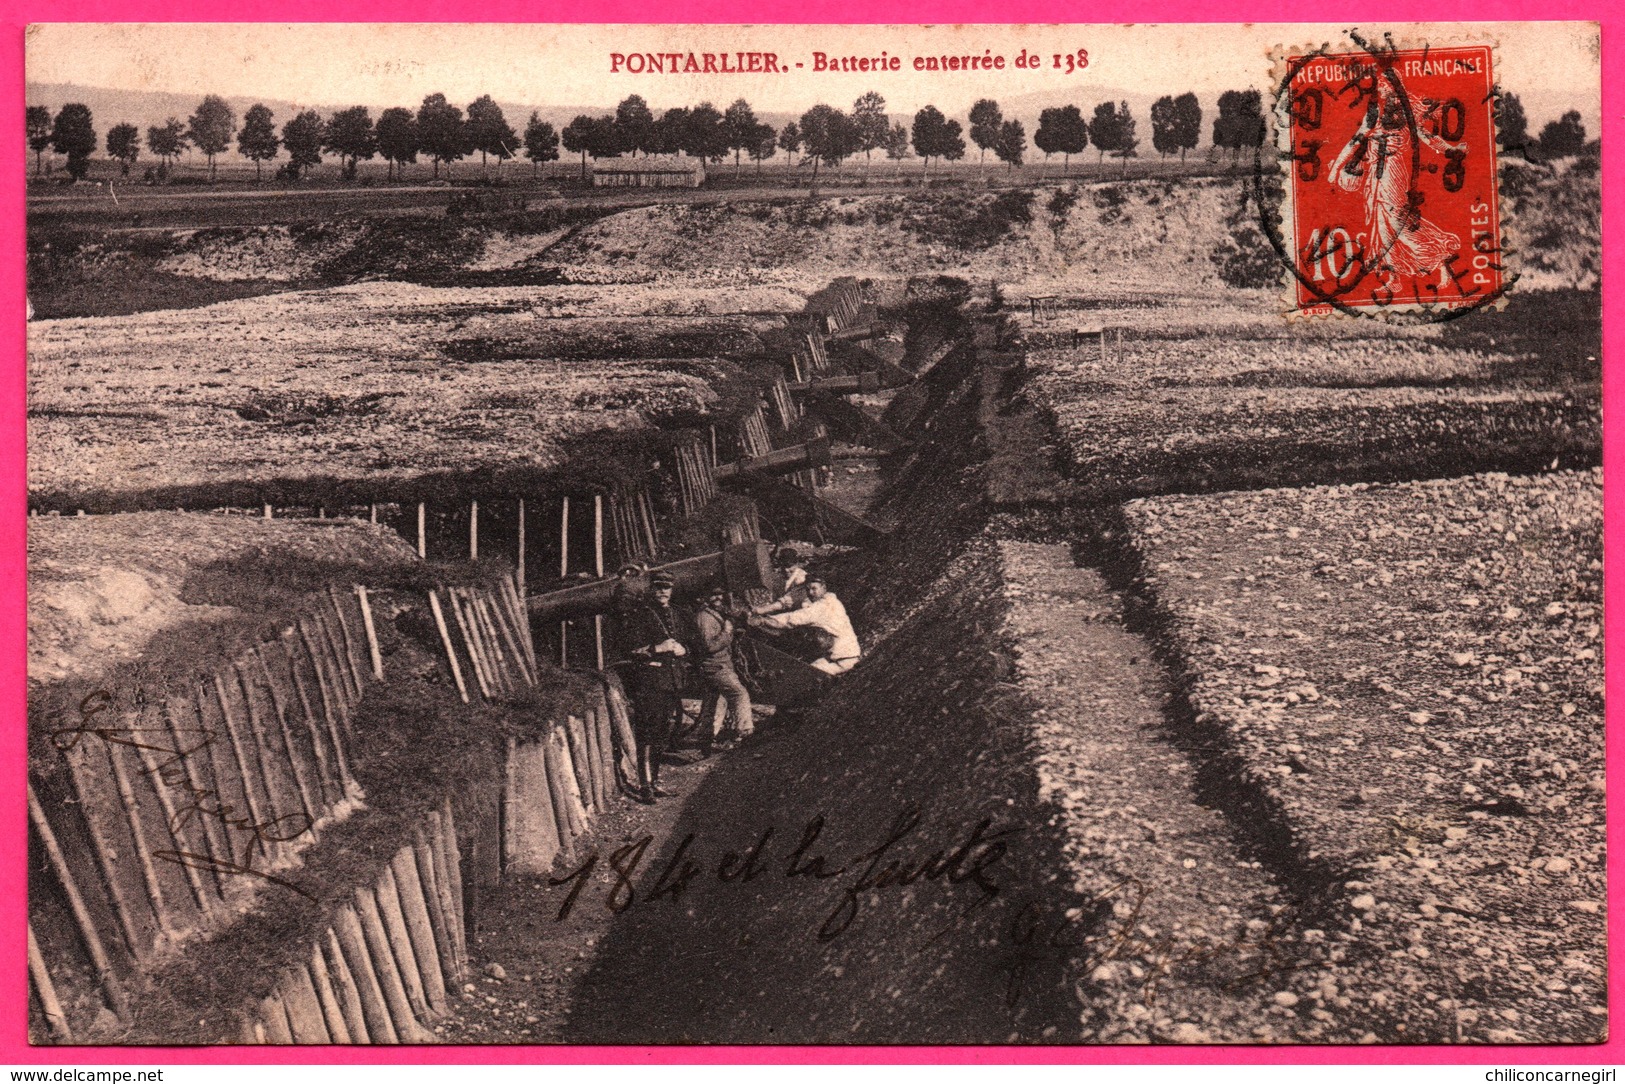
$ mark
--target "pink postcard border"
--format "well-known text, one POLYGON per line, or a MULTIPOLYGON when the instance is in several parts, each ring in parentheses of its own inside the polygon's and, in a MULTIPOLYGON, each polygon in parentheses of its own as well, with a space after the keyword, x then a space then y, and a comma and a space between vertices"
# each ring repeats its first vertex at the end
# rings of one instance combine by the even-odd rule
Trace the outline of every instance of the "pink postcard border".
MULTIPOLYGON (((0 14, 0 197, 0 550, 0 760, 17 779, 25 765, 26 551, 24 236, 24 28, 31 22, 157 21, 394 22, 995 23, 1131 22, 1315 22, 1367 27, 1414 21, 1584 20, 1602 23, 1604 302, 1605 647, 1611 663, 1621 636, 1619 577, 1612 561, 1625 537, 1619 479, 1625 398, 1619 375, 1621 300, 1617 287, 1625 271, 1620 174, 1625 161, 1625 86, 1618 74, 1625 15, 1600 0, 1482 0, 1470 6, 1398 0, 1320 3, 1303 0, 1109 0, 1085 8, 1060 0, 945 0, 914 4, 890 0, 689 0, 660 7, 660 19, 650 19, 651 5, 633 0, 582 0, 566 9, 513 0, 479 0, 477 5, 421 0, 8 0, 0 14)), ((0 802, 0 960, 11 961, 0 969, 0 1063, 15 1065, 102 1064, 780 1064, 1363 1064, 1601 1064, 1625 1062, 1625 1029, 1616 1020, 1611 1041, 1595 1046, 1449 1047, 599 1047, 223 1048, 117 1047, 36 1048, 26 1045, 26 818, 23 788, 6 788, 0 802)), ((1617 993, 1625 973, 1619 949, 1625 916, 1611 907, 1609 985, 1617 993)), ((1621 742, 1610 712, 1607 760, 1611 779, 1620 761, 1621 742)), ((1605 681, 1608 701, 1615 704, 1625 683, 1611 664, 1605 681)), ((1611 789, 1607 805, 1611 841, 1618 836, 1620 806, 1611 789)), ((1610 863, 1610 898, 1621 882, 1619 863, 1610 863)))

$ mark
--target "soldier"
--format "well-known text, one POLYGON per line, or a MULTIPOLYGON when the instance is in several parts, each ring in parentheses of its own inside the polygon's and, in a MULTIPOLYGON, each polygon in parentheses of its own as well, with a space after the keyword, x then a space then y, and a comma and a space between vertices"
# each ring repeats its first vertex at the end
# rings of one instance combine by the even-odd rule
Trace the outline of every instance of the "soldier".
POLYGON ((638 746, 639 791, 634 797, 645 804, 653 804, 657 797, 670 795, 658 785, 661 758, 667 748, 681 706, 680 695, 684 682, 682 658, 687 655, 682 618, 670 604, 674 584, 668 575, 657 572, 651 579, 649 597, 640 599, 630 593, 620 596, 621 608, 617 616, 617 642, 623 661, 619 664, 632 706, 634 736, 638 746))
POLYGON ((803 629, 818 637, 818 656, 809 660, 812 666, 827 674, 838 675, 851 670, 861 656, 860 646, 844 606, 836 595, 829 590, 822 575, 815 573, 808 576, 806 582, 807 599, 801 606, 786 613, 752 616, 751 626, 772 631, 803 629))
POLYGON ((754 732, 753 709, 749 693, 735 669, 733 655, 737 632, 735 618, 726 610, 727 592, 722 585, 713 585, 708 591, 694 621, 695 638, 693 655, 701 682, 706 692, 699 715, 700 735, 700 757, 711 756, 713 741, 713 718, 720 703, 727 701, 728 718, 723 731, 724 740, 747 737, 754 732))
POLYGON ((785 582, 783 590, 778 598, 754 609, 756 616, 786 612, 801 606, 806 600, 805 584, 808 574, 806 559, 793 546, 783 545, 776 551, 775 562, 785 582))

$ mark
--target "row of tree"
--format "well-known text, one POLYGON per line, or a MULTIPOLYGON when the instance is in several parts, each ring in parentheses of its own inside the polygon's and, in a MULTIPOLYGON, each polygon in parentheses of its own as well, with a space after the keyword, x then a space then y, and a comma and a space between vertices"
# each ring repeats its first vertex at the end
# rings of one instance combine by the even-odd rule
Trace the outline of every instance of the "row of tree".
MULTIPOLYGON (((437 177, 440 165, 480 152, 484 164, 493 156, 501 160, 516 157, 521 142, 490 95, 470 103, 466 114, 440 94, 427 96, 417 111, 397 107, 384 110, 375 123, 367 106, 353 106, 324 118, 314 110, 301 111, 277 129, 273 112, 261 103, 248 108, 239 129, 234 111, 223 98, 209 94, 186 123, 175 117, 146 130, 146 148, 167 169, 190 145, 205 155, 213 180, 217 156, 230 148, 234 135, 238 152, 255 163, 258 178, 264 164, 287 152, 286 174, 296 178, 327 154, 338 155, 346 175, 353 178, 359 162, 381 156, 389 163, 391 177, 400 166, 417 161, 420 153, 432 159, 437 177)), ((26 117, 29 144, 36 154, 36 172, 40 171, 43 152, 49 148, 65 155, 70 178, 82 178, 98 142, 90 110, 81 103, 69 103, 53 118, 46 107, 28 106, 26 117)), ((141 153, 140 133, 133 124, 121 123, 108 130, 106 147, 109 157, 120 162, 126 175, 141 153)), ((553 128, 533 113, 522 144, 533 163, 557 159, 559 139, 553 128)))
MULTIPOLYGON (((442 166, 479 152, 483 168, 524 154, 535 166, 559 158, 559 148, 580 154, 585 177, 588 157, 684 153, 716 163, 732 153, 736 174, 745 154, 759 164, 782 150, 812 160, 814 185, 821 165, 836 165, 862 151, 867 165, 876 149, 895 160, 918 154, 927 173, 932 159, 956 162, 967 152, 963 127, 930 104, 915 113, 910 129, 890 119, 883 96, 871 90, 855 100, 850 114, 821 103, 779 129, 758 120, 748 102, 741 98, 720 112, 709 102, 666 110, 658 119, 641 96, 628 96, 610 116, 578 115, 560 133, 533 111, 521 138, 488 94, 460 109, 438 93, 426 97, 417 110, 389 107, 374 121, 367 106, 353 106, 326 117, 304 110, 277 129, 272 111, 260 103, 247 109, 241 129, 227 101, 209 94, 186 123, 174 117, 146 131, 146 147, 166 168, 191 145, 204 154, 213 180, 216 158, 236 140, 238 152, 260 167, 286 151, 284 174, 296 179, 328 153, 339 158, 346 176, 354 178, 360 161, 384 157, 391 177, 423 155, 432 161, 436 178, 442 166)), ((1060 153, 1065 163, 1092 145, 1103 157, 1135 157, 1139 141, 1127 102, 1103 102, 1087 120, 1075 104, 1043 109, 1032 142, 1047 157, 1060 153)), ((45 149, 66 155, 69 177, 82 178, 98 142, 89 108, 69 102, 53 117, 45 106, 26 109, 28 140, 39 172, 45 149)), ((1579 112, 1572 111, 1545 126, 1537 140, 1530 139, 1524 109, 1516 95, 1506 93, 1497 102, 1498 138, 1506 150, 1554 159, 1580 153, 1587 139, 1579 112)), ((1258 90, 1221 93, 1212 129, 1212 145, 1235 156, 1263 144, 1268 128, 1258 90)), ((1157 98, 1151 108, 1152 145, 1159 154, 1184 156, 1197 146, 1204 113, 1194 93, 1157 98)), ((1027 137, 1022 121, 1005 118, 996 100, 982 98, 969 110, 969 136, 984 164, 989 149, 1011 169, 1023 164, 1027 137)), ((134 125, 122 122, 107 131, 106 151, 127 173, 140 154, 140 133, 134 125)))

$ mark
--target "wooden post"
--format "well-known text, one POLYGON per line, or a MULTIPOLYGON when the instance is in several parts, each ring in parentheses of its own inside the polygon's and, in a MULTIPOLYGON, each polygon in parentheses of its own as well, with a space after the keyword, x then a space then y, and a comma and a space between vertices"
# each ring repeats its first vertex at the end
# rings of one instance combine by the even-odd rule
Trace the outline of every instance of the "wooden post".
POLYGON ((314 616, 332 656, 340 689, 345 698, 346 720, 348 726, 355 705, 364 695, 365 675, 355 653, 351 651, 352 642, 347 623, 335 595, 335 588, 328 587, 328 599, 333 605, 336 617, 331 619, 319 605, 314 616))
MULTIPOLYGON (((422 891, 444 982, 449 989, 457 980, 459 974, 455 946, 446 912, 448 898, 443 892, 442 876, 423 828, 414 828, 413 849, 413 862, 422 891)), ((435 822, 435 815, 432 811, 427 819, 432 826, 435 822)))
POLYGON ((563 764, 552 736, 550 732, 542 741, 543 761, 548 783, 547 790, 560 842, 561 851, 566 857, 566 862, 573 862, 575 853, 575 843, 578 837, 574 820, 569 811, 563 764))
POLYGON ((344 705, 333 680, 327 675, 327 667, 317 647, 316 641, 306 627, 305 620, 301 616, 295 626, 317 680, 324 713, 336 747, 342 748, 341 724, 347 727, 348 720, 344 705))
POLYGON ((560 579, 568 577, 569 553, 569 518, 570 498, 566 494, 562 499, 560 526, 560 579))
POLYGON ((362 886, 355 890, 353 900, 362 934, 393 1026, 401 1041, 411 1043, 431 1041, 418 1023, 408 999, 404 979, 394 956, 372 886, 362 886))
POLYGON ((357 659, 359 650, 355 645, 338 590, 330 585, 328 589, 328 598, 335 612, 341 641, 339 645, 346 670, 353 681, 357 700, 364 694, 365 676, 357 659))
MULTIPOLYGON (((275 761, 261 714, 255 707, 252 686, 240 659, 232 664, 242 693, 247 721, 253 740, 273 820, 280 824, 288 817, 297 815, 298 810, 285 808, 286 795, 282 793, 281 778, 273 769, 275 761)), ((306 836, 310 833, 309 827, 319 816, 319 805, 312 806, 295 773, 296 798, 304 808, 307 818, 306 836)), ((291 750, 289 769, 293 768, 291 750)), ((293 846, 291 840, 283 846, 293 846)))
POLYGON ((424 502, 419 502, 417 506, 417 552, 420 559, 426 559, 427 554, 426 541, 426 510, 424 502))
POLYGON ((486 668, 470 632, 460 600, 458 588, 452 587, 448 589, 448 602, 455 620, 462 635, 479 689, 483 697, 489 700, 492 696, 492 686, 486 675, 486 668))
POLYGON ((514 667, 510 665, 504 650, 501 637, 490 618, 488 602, 485 596, 470 589, 467 598, 469 620, 479 634, 488 664, 492 669, 497 685, 501 691, 511 693, 517 689, 517 683, 514 677, 514 667))
POLYGON ((260 1019, 263 1025, 266 1043, 276 1045, 292 1045, 294 1040, 286 1008, 279 991, 274 991, 262 1000, 260 1006, 260 1019))
POLYGON ((596 576, 601 577, 605 574, 604 559, 604 535, 603 498, 601 494, 594 494, 594 571, 596 576))
POLYGON ((511 734, 506 737, 504 753, 504 773, 502 798, 499 811, 500 835, 500 871, 505 877, 512 864, 516 844, 514 822, 515 810, 518 804, 516 784, 516 763, 517 739, 511 734))
POLYGON ((516 690, 517 684, 514 679, 514 671, 518 672, 521 678, 528 684, 533 684, 524 668, 522 655, 517 645, 506 632, 506 628, 498 629, 497 620, 492 612, 492 601, 482 595, 472 599, 473 612, 483 627, 502 680, 510 692, 516 690), (511 667, 501 647, 505 641, 515 658, 511 667))
POLYGON ((374 891, 380 917, 398 968, 413 1016, 415 1021, 428 1021, 430 1012, 420 969, 401 906, 399 889, 391 865, 384 865, 380 871, 374 891))
POLYGON ((492 600, 486 608, 488 620, 496 629, 514 657, 515 667, 526 684, 534 686, 537 682, 537 676, 531 668, 529 660, 519 641, 521 635, 511 628, 513 617, 506 595, 508 582, 505 578, 499 585, 497 598, 492 600))
MULTIPOLYGON (((283 635, 281 642, 295 691, 300 703, 303 717, 317 761, 319 773, 330 787, 324 787, 324 801, 334 805, 345 797, 351 783, 348 766, 345 761, 342 741, 329 712, 326 719, 329 735, 325 742, 303 678, 299 672, 297 660, 288 642, 292 630, 286 630, 283 635), (335 751, 335 761, 329 762, 325 748, 330 742, 335 751), (337 796, 329 799, 326 792, 331 788, 337 796)), ((322 691, 324 711, 326 710, 326 692, 322 691)))
MULTIPOLYGON (((163 814, 163 822, 174 854, 199 854, 181 832, 182 819, 178 815, 168 787, 158 774, 160 770, 148 745, 140 744, 135 746, 144 773, 151 781, 163 814)), ((180 861, 200 914, 207 916, 212 909, 209 891, 204 888, 197 861, 180 861)), ((197 823, 203 818, 195 817, 192 822, 197 823)))
POLYGON ((319 961, 326 963, 346 1029, 349 1033, 351 1042, 366 1044, 374 1042, 370 1035, 359 983, 347 962, 334 927, 330 926, 325 933, 325 945, 319 938, 317 947, 321 956, 313 959, 313 965, 319 961))
POLYGON ((355 589, 362 614, 364 630, 366 634, 374 679, 381 681, 384 676, 380 648, 370 607, 367 589, 361 585, 356 585, 355 589))
POLYGON ((324 677, 340 721, 347 733, 350 725, 351 688, 333 640, 330 628, 319 610, 309 616, 315 628, 314 634, 305 630, 304 618, 300 618, 300 628, 313 659, 319 662, 318 672, 324 677))
MULTIPOLYGON (((217 671, 213 676, 213 684, 239 774, 245 803, 254 824, 265 823, 266 819, 263 815, 252 785, 248 764, 231 710, 222 678, 217 671)), ((256 834, 255 839, 263 856, 269 861, 274 861, 279 855, 281 844, 272 845, 256 834)))
POLYGON ((453 921, 458 953, 460 975, 466 973, 468 964, 466 928, 464 921, 464 893, 460 862, 460 851, 454 818, 453 800, 448 796, 444 801, 439 817, 441 824, 440 844, 443 849, 443 860, 450 897, 455 909, 449 914, 453 921))
POLYGON ((430 589, 429 598, 433 615, 449 660, 450 668, 459 694, 463 703, 470 703, 469 697, 462 673, 436 592, 430 589))
MULTIPOLYGON (((232 767, 227 741, 219 740, 225 725, 223 721, 217 724, 209 719, 209 689, 202 679, 192 683, 192 705, 197 723, 196 733, 207 736, 202 745, 207 754, 208 788, 223 804, 229 804, 238 809, 243 808, 229 789, 232 767)), ((218 827, 220 836, 219 852, 230 868, 241 860, 233 835, 233 829, 218 817, 204 817, 218 827)), ((226 873, 221 880, 221 894, 223 898, 232 894, 232 889, 244 890, 243 879, 226 873)))
POLYGON ((517 510, 517 549, 516 568, 517 590, 522 599, 525 593, 526 569, 526 526, 525 503, 524 498, 519 498, 517 510))
POLYGON ((436 1017, 448 1013, 447 993, 424 891, 416 865, 413 845, 408 845, 398 852, 391 863, 403 917, 424 986, 424 992, 430 1008, 436 1017))
POLYGON ((306 962, 306 970, 313 987, 331 1043, 350 1045, 353 1041, 333 979, 323 958, 319 938, 312 946, 310 959, 306 962))
POLYGON ((127 1008, 123 991, 101 938, 91 918, 71 869, 51 827, 32 785, 27 785, 27 796, 30 819, 47 853, 50 863, 66 899, 93 966, 97 969, 103 991, 112 1009, 121 1019, 126 1016, 127 1008))
POLYGON ((584 729, 581 718, 573 714, 567 714, 563 728, 569 752, 569 761, 584 808, 596 809, 598 805, 589 766, 591 757, 585 743, 584 729))
MULTIPOLYGON (((602 812, 607 806, 608 793, 603 784, 601 773, 601 756, 598 748, 597 721, 592 708, 586 708, 582 717, 582 737, 586 750, 587 772, 595 805, 602 812)), ((579 718, 572 715, 572 720, 579 718)))
POLYGON ((27 929, 27 955, 28 969, 51 1032, 56 1039, 64 1043, 73 1042, 72 1032, 57 996, 53 983, 30 922, 27 929))
POLYGON ((528 612, 524 603, 522 585, 509 580, 504 580, 503 585, 506 589, 516 632, 533 676, 538 678, 537 663, 530 627, 528 612))
POLYGON ((379 524, 377 503, 369 503, 369 520, 371 524, 375 525, 379 524))
MULTIPOLYGON (((315 840, 315 824, 325 814, 325 798, 319 785, 313 789, 307 781, 309 765, 296 749, 287 717, 287 705, 260 648, 257 644, 251 651, 265 680, 282 741, 288 757, 288 765, 301 801, 310 819, 310 837, 315 840)), ((247 687, 247 679, 239 666, 239 676, 247 687)))
POLYGON ((479 507, 477 501, 470 501, 469 550, 469 561, 478 561, 478 519, 479 507))
POLYGON ((89 804, 93 799, 92 781, 86 778, 75 752, 83 753, 82 749, 70 749, 65 752, 64 758, 69 768, 68 776, 74 799, 81 807, 84 823, 110 905, 113 911, 131 957, 139 960, 145 954, 144 939, 138 926, 125 885, 119 880, 113 864, 116 851, 111 847, 90 811, 89 804))
POLYGON ((360 1001, 367 1032, 374 1044, 397 1044, 401 1041, 394 1027, 360 922, 354 909, 346 904, 337 911, 332 931, 342 951, 340 958, 346 961, 360 1001))
POLYGON ((273 517, 273 506, 269 503, 265 503, 263 506, 263 518, 270 521, 273 517))
POLYGON ((294 1043, 302 1045, 324 1045, 333 1042, 315 986, 307 967, 300 964, 293 967, 285 975, 279 987, 288 1018, 294 1043))
MULTIPOLYGON (((569 552, 569 495, 562 497, 560 536, 560 578, 565 579, 568 574, 569 552)), ((560 620, 560 668, 568 668, 568 621, 560 620)))

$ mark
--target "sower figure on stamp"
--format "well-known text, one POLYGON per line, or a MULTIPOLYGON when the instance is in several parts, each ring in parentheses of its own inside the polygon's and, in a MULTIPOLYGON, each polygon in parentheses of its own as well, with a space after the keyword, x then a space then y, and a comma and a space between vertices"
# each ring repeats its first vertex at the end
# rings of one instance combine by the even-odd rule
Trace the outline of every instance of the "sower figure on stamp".
POLYGON ((631 703, 639 776, 638 801, 651 805, 658 796, 669 796, 658 784, 661 757, 667 748, 681 706, 680 693, 683 686, 683 659, 686 654, 681 617, 670 605, 673 583, 669 577, 657 572, 650 582, 650 594, 645 597, 617 590, 617 643, 622 660, 619 664, 631 703))
POLYGON ((694 654, 699 678, 705 693, 698 719, 701 757, 710 757, 714 741, 713 722, 719 704, 726 702, 729 715, 723 729, 723 742, 748 736, 754 732, 753 708, 750 696, 734 665, 734 651, 737 635, 736 618, 726 609, 727 593, 722 585, 713 585, 708 590, 694 620, 694 654))
POLYGON ((1426 277, 1438 271, 1440 290, 1449 284, 1449 259, 1462 248, 1461 238, 1422 216, 1420 203, 1413 200, 1413 158, 1416 141, 1448 158, 1457 146, 1426 129, 1418 120, 1432 114, 1439 106, 1411 95, 1391 77, 1383 74, 1372 77, 1371 97, 1361 124, 1331 165, 1329 180, 1341 190, 1363 194, 1370 251, 1367 259, 1386 289, 1393 290, 1396 276, 1426 277))

